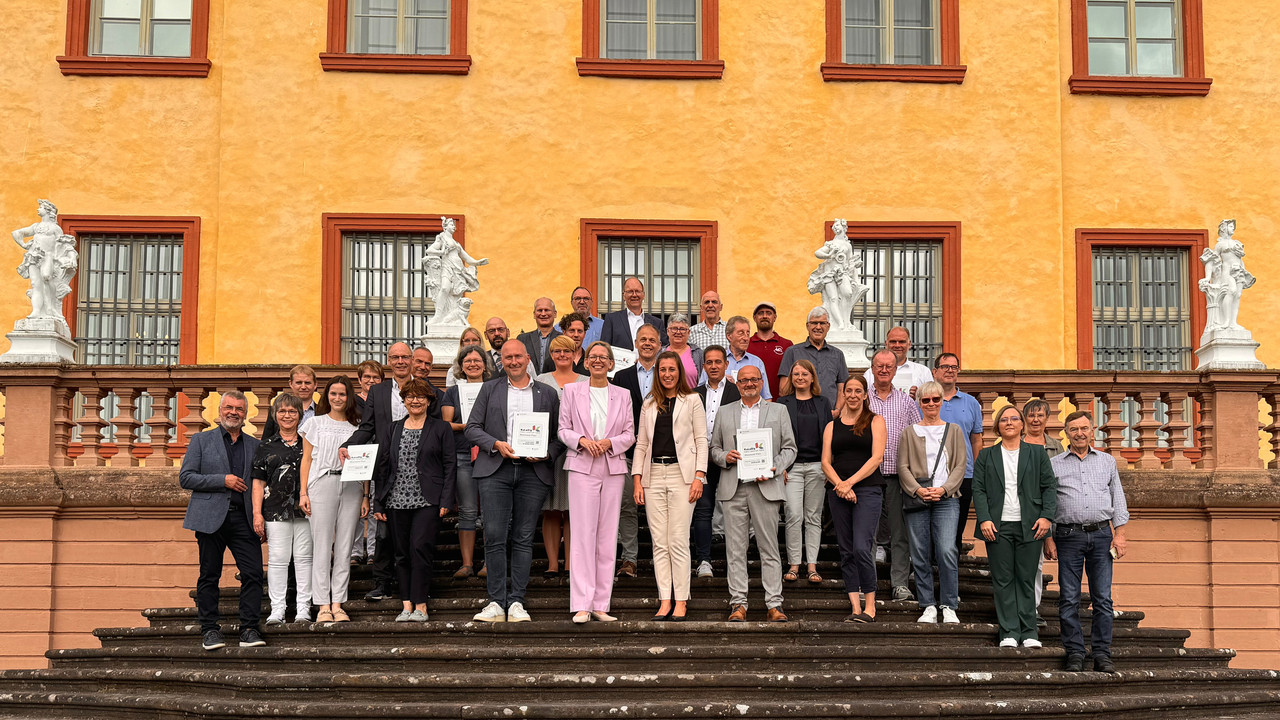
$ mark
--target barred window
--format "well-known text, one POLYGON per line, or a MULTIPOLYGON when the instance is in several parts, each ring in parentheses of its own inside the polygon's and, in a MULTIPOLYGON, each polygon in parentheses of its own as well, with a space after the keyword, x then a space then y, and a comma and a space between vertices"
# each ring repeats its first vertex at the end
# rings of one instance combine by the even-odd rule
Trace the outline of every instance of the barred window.
POLYGON ((844 62, 851 64, 881 64, 926 65, 940 64, 939 33, 940 14, 938 0, 844 0, 844 62))
POLYGON ((599 291, 598 303, 600 313, 618 311, 625 307, 622 292, 623 284, 628 277, 637 277, 646 285, 645 311, 662 317, 677 312, 686 313, 696 322, 700 296, 700 246, 698 241, 675 238, 615 238, 601 238, 598 242, 599 291))
POLYGON ((1094 353, 1094 368, 1104 370, 1145 370, 1168 371, 1186 370, 1191 367, 1191 329, 1189 287, 1188 250, 1179 248, 1115 247, 1092 248, 1094 353))
POLYGON ((384 356, 389 346, 398 341, 412 342, 426 332, 426 319, 434 310, 434 303, 428 298, 423 263, 425 252, 434 239, 432 234, 417 232, 342 232, 341 363, 348 364, 384 356))
POLYGON ((854 305, 852 320, 863 332, 870 344, 869 355, 883 348, 884 339, 889 329, 896 326, 906 327, 913 341, 908 359, 927 364, 943 349, 942 243, 935 241, 882 241, 858 239, 852 242, 853 248, 862 261, 862 283, 870 287, 863 301, 854 305))
POLYGON ((1182 75, 1181 58, 1181 12, 1178 0, 1088 0, 1087 6, 1089 74, 1103 76, 1178 76, 1182 75))
POLYGON ((94 0, 91 28, 91 47, 93 55, 128 56, 190 57, 192 36, 192 0, 94 0))
POLYGON ((350 0, 348 52, 367 54, 446 55, 450 54, 450 0, 350 0))
POLYGON ((86 364, 127 365, 165 365, 178 363, 181 326, 183 239, 180 235, 118 234, 81 234, 76 329, 82 362, 86 364))
POLYGON ((601 14, 603 57, 617 59, 697 60, 701 58, 701 0, 604 0, 604 10, 601 14))

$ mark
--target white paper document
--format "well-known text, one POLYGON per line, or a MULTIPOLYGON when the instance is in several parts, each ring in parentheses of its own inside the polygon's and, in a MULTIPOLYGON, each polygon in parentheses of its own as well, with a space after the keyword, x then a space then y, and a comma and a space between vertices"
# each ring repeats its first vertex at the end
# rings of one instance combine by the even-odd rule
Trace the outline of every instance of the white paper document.
POLYGON ((738 462, 738 478, 743 479, 754 479, 762 477, 772 478, 775 474, 772 468, 774 460, 772 431, 767 428, 762 429, 741 429, 737 431, 737 449, 741 456, 738 462))
POLYGON ((611 378, 619 371, 632 367, 636 364, 637 359, 637 355, 635 351, 622 348, 615 346, 611 346, 612 351, 614 358, 614 369, 607 375, 611 378))
POLYGON ((378 444, 367 444, 365 445, 352 445, 347 448, 349 457, 343 465, 340 480, 344 482, 367 482, 372 480, 377 456, 378 444))
POLYGON ((549 413, 545 412, 516 413, 514 424, 514 436, 511 440, 512 449, 518 457, 527 458, 542 458, 547 457, 549 425, 549 413))
POLYGON ((460 422, 464 424, 468 422, 470 413, 475 403, 483 383, 479 382, 475 383, 460 381, 456 385, 458 390, 460 409, 460 422))

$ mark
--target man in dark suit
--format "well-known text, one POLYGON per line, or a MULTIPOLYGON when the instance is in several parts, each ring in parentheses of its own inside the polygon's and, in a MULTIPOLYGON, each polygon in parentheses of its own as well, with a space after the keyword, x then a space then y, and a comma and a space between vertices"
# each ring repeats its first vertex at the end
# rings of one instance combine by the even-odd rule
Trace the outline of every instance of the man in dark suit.
POLYGON ((531 360, 532 374, 538 374, 554 371, 555 366, 549 354, 549 346, 551 339, 562 333, 555 327, 556 309, 552 300, 546 297, 536 299, 534 307, 535 330, 521 334, 517 337, 525 346, 531 360))
POLYGON ((192 435, 179 472, 180 486, 192 492, 183 525, 184 529, 194 530, 198 545, 200 572, 196 588, 196 602, 204 650, 214 650, 226 646, 219 622, 219 586, 226 550, 230 549, 242 580, 239 598, 240 625, 239 642, 241 647, 265 646, 259 627, 263 587, 261 539, 254 531, 252 522, 251 463, 260 441, 242 432, 247 412, 247 399, 239 390, 222 394, 218 412, 218 428, 192 435))
MULTIPOLYGON (((618 371, 612 379, 613 384, 628 390, 631 396, 634 427, 638 427, 640 413, 644 400, 648 396, 656 375, 656 360, 661 347, 658 331, 651 325, 642 325, 637 332, 635 340, 638 362, 632 367, 618 371)), ((638 543, 638 511, 633 494, 633 477, 630 472, 625 475, 619 526, 619 541, 622 547, 621 562, 618 572, 618 576, 637 577, 638 543)), ((627 456, 629 463, 633 456, 633 450, 628 448, 627 456)))
POLYGON ((655 315, 643 312, 645 293, 643 284, 637 277, 627 278, 623 285, 625 309, 606 314, 603 320, 603 328, 600 339, 614 346, 626 349, 634 349, 634 339, 639 328, 644 325, 652 325, 658 332, 661 346, 665 347, 668 343, 663 320, 655 315))
POLYGON ((554 482, 554 463, 564 448, 557 435, 559 398, 555 389, 533 380, 528 373, 529 360, 524 344, 517 340, 511 340, 502 346, 502 357, 507 377, 492 379, 483 385, 472 408, 465 431, 466 439, 477 445, 478 453, 473 465, 473 475, 479 486, 480 503, 485 512, 485 558, 489 604, 473 618, 479 622, 522 622, 531 620, 524 605, 532 558, 533 539, 544 500, 554 482), (520 415, 534 412, 548 413, 547 450, 544 457, 520 457, 513 451, 512 436, 515 421, 520 415), (508 534, 511 546, 509 571, 507 559, 508 534))
MULTIPOLYGON (((703 370, 707 378, 706 383, 695 388, 703 401, 706 418, 708 438, 712 437, 716 416, 721 407, 740 400, 741 396, 737 386, 726 379, 727 353, 725 347, 713 345, 703 350, 703 370)), ((711 554, 714 514, 717 502, 716 495, 721 468, 713 463, 708 463, 704 489, 695 507, 692 523, 692 534, 694 542, 694 566, 698 577, 712 577, 711 554)))

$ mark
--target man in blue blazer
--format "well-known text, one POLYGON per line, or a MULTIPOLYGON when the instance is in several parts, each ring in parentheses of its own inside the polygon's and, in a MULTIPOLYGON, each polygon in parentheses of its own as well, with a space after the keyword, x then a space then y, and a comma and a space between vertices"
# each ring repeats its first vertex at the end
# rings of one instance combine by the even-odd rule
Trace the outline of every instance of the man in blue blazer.
POLYGON ((531 620, 523 605, 530 573, 534 534, 545 498, 554 482, 554 463, 565 448, 558 438, 559 397, 555 389, 533 380, 528 373, 529 357, 524 344, 518 339, 504 343, 500 352, 507 376, 490 380, 483 385, 472 408, 465 432, 465 437, 479 448, 472 468, 485 518, 485 558, 489 604, 473 618, 479 622, 523 622, 531 620), (543 412, 548 414, 546 456, 535 458, 517 456, 512 449, 511 434, 517 413, 543 412), (508 532, 511 546, 510 569, 507 560, 508 532))
POLYGON ((636 330, 642 325, 647 324, 658 330, 661 347, 668 346, 668 341, 663 320, 655 315, 643 312, 645 292, 642 282, 637 278, 627 278, 623 285, 625 309, 605 314, 603 321, 603 328, 599 339, 613 346, 628 349, 634 349, 634 339, 636 330))
POLYGON ((243 647, 265 646, 259 627, 263 587, 262 539, 253 531, 250 468, 260 441, 242 432, 248 405, 244 394, 238 391, 223 393, 219 406, 217 428, 192 435, 179 472, 180 487, 192 491, 183 525, 184 529, 194 530, 198 545, 200 572, 196 588, 197 613, 202 633, 202 645, 205 650, 214 650, 226 646, 219 622, 219 584, 223 569, 225 550, 230 549, 239 571, 241 582, 239 601, 240 622, 239 645, 243 647))

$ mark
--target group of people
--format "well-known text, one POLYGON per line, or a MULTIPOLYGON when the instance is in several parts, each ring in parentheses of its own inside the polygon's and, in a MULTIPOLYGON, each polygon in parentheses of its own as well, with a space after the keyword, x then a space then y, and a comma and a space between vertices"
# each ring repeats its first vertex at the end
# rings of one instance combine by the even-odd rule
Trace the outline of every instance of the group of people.
POLYGON ((357 367, 359 390, 344 374, 328 380, 313 410, 314 372, 295 367, 288 392, 275 399, 262 443, 242 432, 246 405, 241 393, 223 393, 217 428, 194 436, 181 470, 181 485, 194 491, 185 526, 197 532, 201 561, 197 605, 207 650, 222 646, 216 603, 223 551, 230 547, 241 573, 241 646, 263 644, 257 625, 263 583, 259 539, 267 541, 271 623, 284 622, 286 577, 292 561, 297 579, 297 622, 309 621, 312 603, 320 622, 344 622, 349 562, 364 516, 382 541, 373 546, 376 586, 367 599, 380 601, 398 583, 402 622, 426 621, 436 537, 443 517, 457 510, 462 563, 454 577, 484 576, 488 597, 476 622, 524 622, 535 534, 541 520, 550 576, 568 571, 572 622, 609 621, 614 576, 637 576, 637 507, 646 508, 658 605, 655 621, 683 621, 688 611, 692 576, 711 576, 712 535, 725 535, 730 622, 748 620, 748 545, 754 533, 767 622, 786 622, 782 592, 787 582, 822 583, 817 561, 825 504, 833 523, 852 623, 876 621, 877 558, 889 561, 893 600, 918 602, 921 623, 959 623, 958 558, 971 502, 977 517, 975 536, 987 544, 1001 647, 1039 647, 1038 616, 1043 558, 1057 559, 1062 590, 1059 612, 1068 670, 1082 670, 1085 652, 1079 618, 1080 580, 1088 572, 1093 612, 1091 648, 1095 670, 1111 671, 1111 559, 1124 556, 1127 512, 1115 460, 1091 447, 1095 431, 1087 411, 1066 416, 1067 448, 1044 431, 1052 408, 1041 400, 998 408, 994 420, 1000 443, 982 447, 983 413, 975 398, 958 389, 959 358, 943 351, 928 368, 907 359, 911 340, 905 328, 892 328, 865 375, 850 374, 842 351, 826 342, 830 313, 820 305, 807 315, 805 341, 793 344, 773 331, 777 308, 766 302, 753 309, 756 333, 743 315, 721 320, 721 298, 708 291, 697 324, 681 313, 663 319, 644 312, 644 284, 632 277, 622 286, 625 309, 596 318, 587 288, 574 289, 573 312, 559 318, 549 297, 534 302, 535 329, 513 338, 501 317, 463 333, 442 393, 429 380, 431 353, 396 342, 388 352, 389 379, 375 361, 357 367), (372 483, 340 481, 348 446, 372 443, 380 449, 372 483), (517 453, 515 437, 529 413, 545 413, 544 449, 534 457, 517 453), (747 451, 756 467, 763 450, 768 468, 739 473, 747 451), (618 349, 634 353, 634 364, 614 373, 618 349), (785 527, 786 571, 778 539, 780 519, 785 527), (482 566, 474 548, 483 530, 482 566))

